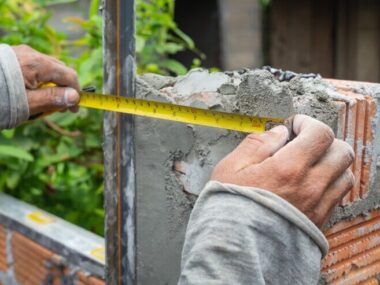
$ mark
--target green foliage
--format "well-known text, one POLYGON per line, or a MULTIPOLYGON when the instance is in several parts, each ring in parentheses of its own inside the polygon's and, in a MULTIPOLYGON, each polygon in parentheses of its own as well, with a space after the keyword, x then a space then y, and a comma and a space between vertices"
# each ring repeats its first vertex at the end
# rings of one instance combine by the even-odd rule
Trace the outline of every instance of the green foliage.
POLYGON ((98 233, 102 233, 103 224, 102 209, 102 184, 103 178, 102 159, 100 147, 101 139, 99 123, 102 117, 97 114, 91 114, 87 109, 83 109, 77 114, 68 114, 58 113, 45 120, 24 125, 12 131, 2 131, 0 138, 0 188, 13 195, 58 215, 70 221, 81 225, 98 233))
POLYGON ((174 20, 174 0, 157 0, 153 1, 137 0, 137 26, 136 49, 138 56, 138 61, 139 65, 138 72, 141 73, 149 72, 160 73, 172 73, 180 75, 187 73, 187 68, 177 61, 167 58, 167 56, 175 54, 186 49, 196 51, 195 45, 192 39, 180 30, 174 20))
POLYGON ((270 5, 271 4, 271 0, 260 0, 260 4, 264 7, 266 7, 270 5))
POLYGON ((34 9, 36 8, 31 1, 18 1, 0 0, 0 29, 1 41, 12 45, 25 44, 30 45, 42 52, 56 56, 60 56, 62 52, 61 47, 61 43, 64 37, 63 34, 58 33, 47 24, 48 19, 50 18, 51 14, 41 9, 34 9))
MULTIPOLYGON (((78 113, 57 113, 47 118, 23 125, 13 130, 8 130, 0 132, 0 189, 99 234, 103 234, 104 213, 103 208, 103 170, 101 145, 102 137, 102 114, 98 111, 82 108, 78 113)), ((27 44, 42 52, 56 56, 78 71, 81 86, 96 86, 100 91, 102 86, 102 20, 97 11, 99 0, 93 0, 89 9, 89 19, 69 18, 65 20, 70 27, 78 29, 84 33, 80 39, 71 41, 63 34, 54 30, 47 22, 51 15, 44 6, 56 3, 71 2, 73 0, 0 0, 0 42, 7 43, 12 45, 27 44)), ((178 62, 167 57, 185 49, 196 51, 193 41, 177 27, 173 19, 174 13, 174 0, 155 0, 149 1, 137 0, 137 43, 138 73, 153 72, 164 74, 182 74, 186 72, 186 68, 178 62)), ((195 60, 195 64, 200 64, 200 60, 195 60)))

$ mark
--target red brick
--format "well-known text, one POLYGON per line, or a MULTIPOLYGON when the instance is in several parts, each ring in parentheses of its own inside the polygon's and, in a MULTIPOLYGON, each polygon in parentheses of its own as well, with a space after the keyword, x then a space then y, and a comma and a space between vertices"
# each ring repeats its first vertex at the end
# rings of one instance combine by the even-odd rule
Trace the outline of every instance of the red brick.
MULTIPOLYGON (((15 276, 18 282, 23 285, 39 285, 44 283, 48 277, 53 279, 52 285, 57 285, 61 284, 63 276, 69 273, 68 268, 62 264, 62 257, 49 250, 21 234, 17 232, 13 232, 11 244, 14 261, 14 266, 15 276)), ((87 285, 103 285, 105 284, 104 280, 90 275, 86 275, 82 272, 77 272, 78 284, 87 285)), ((5 234, 4 229, 0 224, 0 249, 0 253, 4 253, 0 257, 0 267, 6 264, 4 256, 5 255, 5 234)))
POLYGON ((7 271, 8 267, 7 265, 6 246, 6 235, 4 226, 0 225, 0 271, 4 271, 3 272, 7 271))
POLYGON ((372 160, 370 147, 373 138, 372 127, 372 121, 376 113, 376 102, 370 96, 366 96, 357 92, 359 86, 371 86, 374 84, 335 80, 325 80, 337 87, 337 92, 351 100, 352 104, 346 103, 346 119, 344 119, 344 108, 341 101, 336 102, 339 108, 337 137, 346 141, 353 147, 355 154, 355 160, 352 166, 352 169, 356 179, 356 183, 350 193, 344 197, 341 204, 346 205, 352 203, 361 198, 365 198, 369 188, 369 183, 372 160))
POLYGON ((336 136, 338 139, 345 140, 346 136, 346 130, 347 104, 344 102, 338 101, 336 101, 334 102, 338 109, 338 124, 337 134, 336 136))
POLYGON ((56 264, 57 259, 54 253, 33 241, 14 231, 12 238, 12 248, 14 263, 15 277, 22 285, 35 285, 42 284, 46 279, 49 274, 53 279, 53 284, 58 284, 61 282, 62 272, 56 268, 61 266, 60 264, 56 264), (52 266, 48 268, 46 267, 49 262, 52 266))
POLYGON ((359 285, 377 285, 379 284, 376 278, 373 278, 369 279, 365 281, 359 283, 359 285))
POLYGON ((376 231, 368 235, 339 246, 329 253, 324 260, 323 267, 332 265, 345 259, 350 258, 358 254, 373 248, 380 245, 380 231, 376 231))
POLYGON ((336 285, 355 285, 367 280, 372 277, 376 276, 380 271, 380 261, 375 263, 374 263, 367 267, 357 269, 352 271, 348 274, 342 277, 342 278, 331 283, 329 284, 336 285))
POLYGON ((361 191, 360 195, 364 199, 369 190, 369 184, 371 165, 372 164, 371 149, 368 149, 371 147, 373 134, 372 124, 372 120, 376 114, 377 105, 374 99, 370 97, 366 97, 367 104, 366 105, 366 117, 365 134, 363 144, 363 151, 362 158, 363 156, 362 167, 362 173, 360 182, 361 186, 361 191))
POLYGON ((369 279, 376 275, 380 274, 380 210, 375 210, 365 217, 359 217, 351 221, 342 221, 330 229, 325 232, 330 248, 329 252, 321 264, 323 277, 328 284, 358 284, 361 282, 374 282, 369 279))
POLYGON ((375 262, 380 261, 380 248, 379 246, 375 248, 364 252, 342 262, 340 262, 328 268, 328 272, 326 275, 326 281, 331 281, 338 278, 338 277, 343 276, 350 272, 356 268, 363 268, 370 265, 375 262))
POLYGON ((87 275, 82 272, 78 272, 77 277, 78 277, 78 281, 82 283, 80 284, 87 285, 103 285, 105 284, 104 280, 98 278, 90 275, 87 275))
POLYGON ((343 231, 333 235, 329 236, 328 239, 330 247, 330 249, 334 249, 340 245, 356 239, 376 231, 380 230, 380 218, 376 218, 368 221, 359 225, 346 229, 343 231))
MULTIPOLYGON (((357 111, 357 104, 356 102, 350 105, 349 104, 347 111, 348 111, 346 125, 347 125, 346 130, 346 134, 345 141, 351 145, 355 152, 355 141, 356 123, 357 117, 356 119, 357 111)), ((342 204, 344 205, 348 204, 352 201, 351 198, 351 193, 350 191, 343 199, 342 204)), ((351 168, 354 174, 355 174, 356 157, 355 155, 355 160, 351 168)))
POLYGON ((364 134, 366 122, 365 123, 366 115, 366 100, 362 97, 360 98, 356 98, 357 104, 356 118, 355 129, 355 138, 354 142, 355 160, 353 168, 354 168, 354 174, 356 179, 356 183, 351 191, 351 202, 358 200, 360 198, 361 174, 362 166, 363 150, 364 134))

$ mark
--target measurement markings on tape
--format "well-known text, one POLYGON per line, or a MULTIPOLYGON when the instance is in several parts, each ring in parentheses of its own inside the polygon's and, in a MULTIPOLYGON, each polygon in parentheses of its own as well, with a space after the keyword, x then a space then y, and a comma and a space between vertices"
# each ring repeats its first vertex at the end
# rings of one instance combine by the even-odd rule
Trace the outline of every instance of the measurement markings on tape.
POLYGON ((244 115, 217 111, 159 102, 132 98, 85 92, 81 92, 80 106, 98 109, 148 117, 185 123, 219 128, 232 130, 250 133, 250 132, 259 133, 263 132, 271 126, 284 123, 285 120, 273 118, 261 118, 244 115))

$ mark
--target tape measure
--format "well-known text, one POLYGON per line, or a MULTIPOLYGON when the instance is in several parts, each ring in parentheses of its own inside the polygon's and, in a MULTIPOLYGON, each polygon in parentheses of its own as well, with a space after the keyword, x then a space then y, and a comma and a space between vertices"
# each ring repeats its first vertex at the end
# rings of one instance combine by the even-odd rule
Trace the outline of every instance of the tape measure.
MULTIPOLYGON (((292 123, 287 120, 275 118, 265 118, 211 110, 179 105, 168 103, 119 96, 94 93, 95 89, 90 87, 80 92, 80 100, 79 105, 85 107, 147 117, 197 125, 212 127, 250 133, 262 133, 276 125, 284 124, 287 125, 292 123)), ((52 87, 57 86, 53 83, 41 83, 39 87, 52 87)), ((48 115, 49 113, 41 115, 48 115)))
POLYGON ((166 120, 177 122, 225 129, 249 133, 261 133, 276 125, 284 124, 284 120, 275 118, 262 118, 239 114, 197 108, 154 101, 125 97, 87 92, 80 92, 80 100, 79 105, 85 107, 134 115, 166 120))

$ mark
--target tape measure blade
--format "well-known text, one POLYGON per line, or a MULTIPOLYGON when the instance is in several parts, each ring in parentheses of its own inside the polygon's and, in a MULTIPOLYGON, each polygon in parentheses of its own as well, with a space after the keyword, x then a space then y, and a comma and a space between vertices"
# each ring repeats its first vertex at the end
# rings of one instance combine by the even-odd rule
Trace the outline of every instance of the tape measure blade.
POLYGON ((266 124, 269 119, 246 116, 246 115, 228 113, 210 110, 177 105, 166 103, 139 99, 92 93, 82 92, 81 97, 80 106, 135 115, 184 123, 225 129, 249 133, 263 133, 266 129, 266 124))

